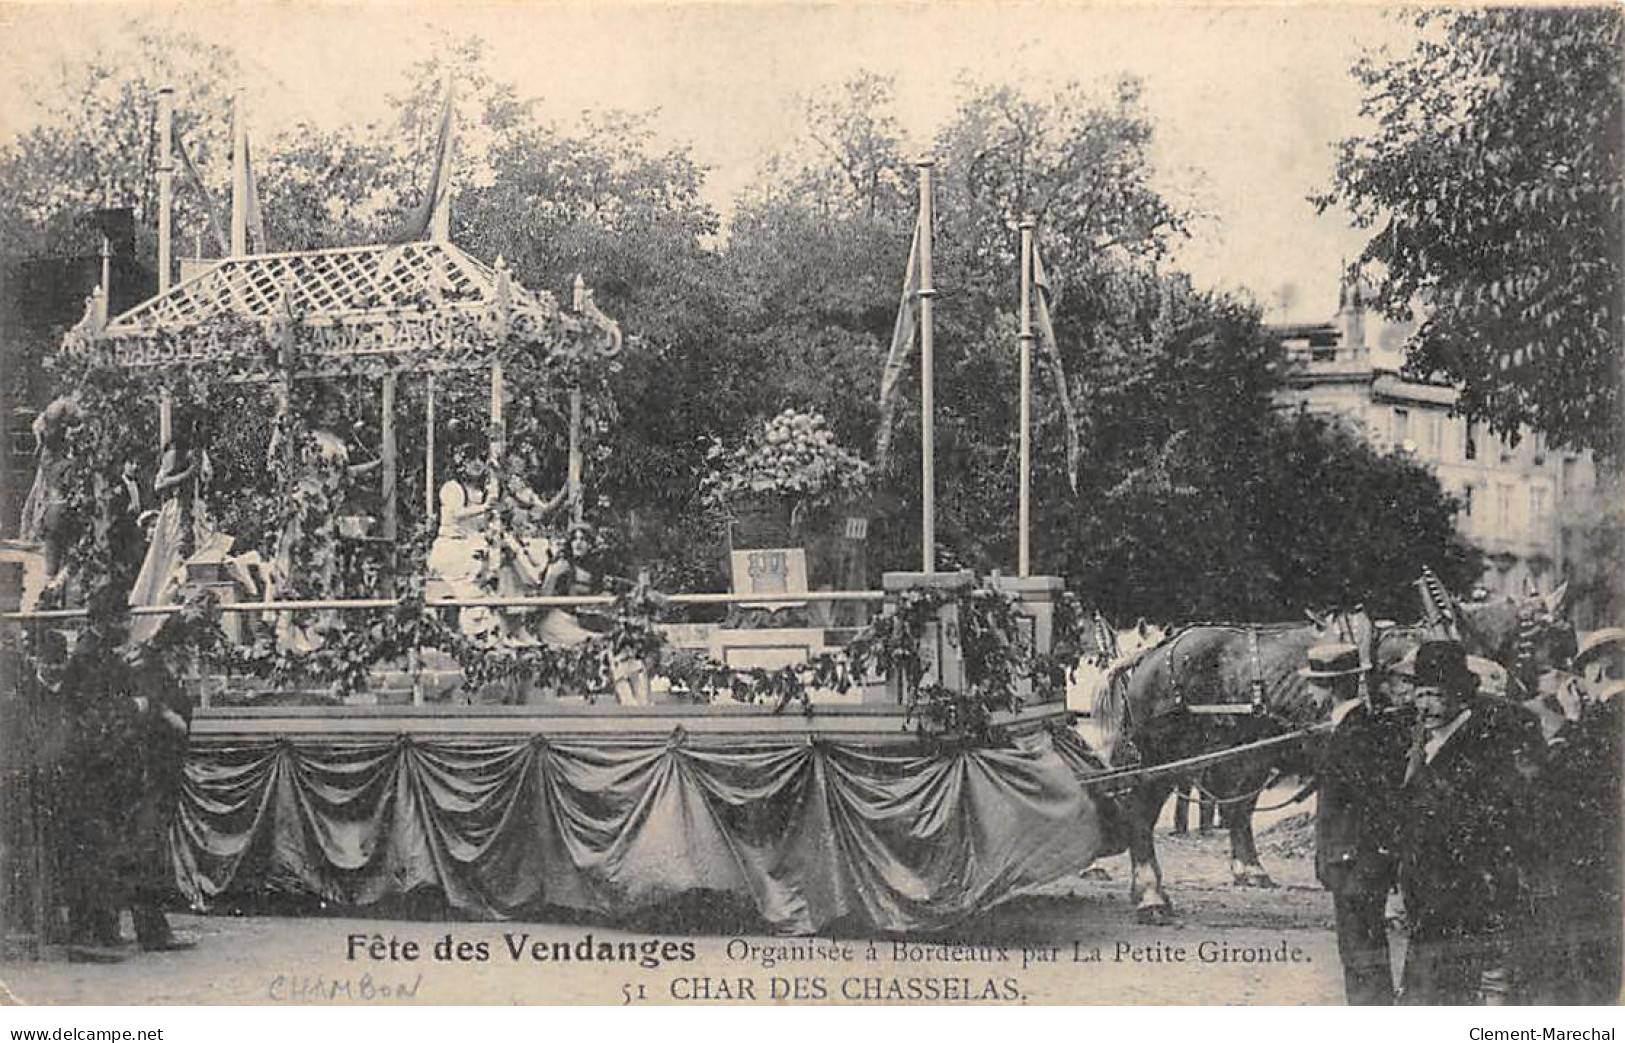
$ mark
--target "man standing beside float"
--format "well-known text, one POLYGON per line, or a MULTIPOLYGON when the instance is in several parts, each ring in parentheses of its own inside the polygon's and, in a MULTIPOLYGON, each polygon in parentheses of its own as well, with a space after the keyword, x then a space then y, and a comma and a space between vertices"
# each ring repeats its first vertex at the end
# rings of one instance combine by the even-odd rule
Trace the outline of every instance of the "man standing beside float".
POLYGON ((1399 822, 1397 803, 1405 767, 1407 728, 1396 711, 1375 704, 1376 693, 1361 698, 1361 677, 1367 668, 1353 644, 1329 643, 1310 648, 1307 667, 1300 672, 1321 709, 1329 707, 1334 727, 1322 750, 1317 774, 1319 791, 1316 819, 1316 876, 1332 894, 1338 949, 1343 968, 1346 1001, 1352 1005, 1391 1005, 1395 997, 1385 914, 1386 899, 1396 880, 1399 822))
POLYGON ((1418 726, 1407 760, 1402 792, 1402 887, 1411 928, 1403 975, 1403 997, 1407 1004, 1505 1004, 1511 991, 1509 956, 1510 931, 1516 923, 1522 853, 1518 839, 1518 809, 1531 793, 1516 767, 1523 758, 1539 757, 1544 746, 1537 720, 1517 704, 1481 695, 1460 641, 1435 639, 1423 642, 1396 670, 1410 679, 1418 726))

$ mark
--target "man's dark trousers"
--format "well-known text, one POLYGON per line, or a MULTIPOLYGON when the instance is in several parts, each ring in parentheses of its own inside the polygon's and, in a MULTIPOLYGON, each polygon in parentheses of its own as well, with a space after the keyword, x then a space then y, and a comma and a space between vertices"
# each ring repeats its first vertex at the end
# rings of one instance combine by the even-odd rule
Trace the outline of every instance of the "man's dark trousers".
POLYGON ((1351 1005, 1391 1005, 1395 999, 1386 921, 1386 892, 1351 891, 1333 894, 1335 924, 1339 954, 1343 965, 1346 1001, 1351 1005))

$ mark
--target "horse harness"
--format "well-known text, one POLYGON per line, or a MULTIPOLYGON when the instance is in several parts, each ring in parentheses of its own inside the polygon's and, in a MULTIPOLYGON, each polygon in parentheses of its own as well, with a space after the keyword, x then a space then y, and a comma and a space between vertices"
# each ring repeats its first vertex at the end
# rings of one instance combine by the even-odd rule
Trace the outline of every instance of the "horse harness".
POLYGON ((1245 626, 1248 641, 1248 652, 1251 674, 1248 685, 1251 700, 1247 703, 1222 702, 1218 703, 1187 703, 1180 678, 1176 653, 1179 640, 1196 626, 1192 625, 1178 632, 1170 639, 1168 653, 1170 685, 1176 705, 1192 715, 1274 717, 1266 708, 1266 690, 1259 641, 1259 627, 1245 626))
MULTIPOLYGON (((1177 655, 1179 642, 1191 630, 1203 624, 1194 624, 1179 631, 1168 640, 1167 656, 1170 687, 1176 708, 1197 716, 1212 716, 1233 719, 1237 717, 1263 718, 1286 728, 1286 733, 1269 740, 1269 744, 1305 735, 1314 729, 1304 729, 1268 710, 1258 626, 1246 625, 1250 674, 1248 686, 1250 698, 1247 703, 1189 703, 1181 681, 1177 655)), ((1220 806, 1226 806, 1252 800, 1278 782, 1283 773, 1276 767, 1258 787, 1241 794, 1220 797, 1207 790, 1195 775, 1191 783, 1202 797, 1220 806)), ((1281 803, 1257 810, 1272 810, 1301 802, 1314 792, 1318 783, 1313 778, 1281 803)), ((1252 751, 1253 743, 1244 746, 1191 759, 1216 763, 1252 751)), ((1124 719, 1130 732, 1133 728, 1132 702, 1123 694, 1124 719)), ((1111 683, 1126 685, 1131 670, 1124 670, 1114 676, 1111 683)), ((1154 766, 1160 771, 1172 765, 1154 766)))

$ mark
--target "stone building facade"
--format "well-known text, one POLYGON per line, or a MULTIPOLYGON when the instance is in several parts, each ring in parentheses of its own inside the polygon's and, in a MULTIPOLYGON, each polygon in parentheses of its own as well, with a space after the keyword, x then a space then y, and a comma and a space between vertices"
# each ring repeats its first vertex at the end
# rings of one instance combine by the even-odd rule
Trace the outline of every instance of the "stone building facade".
MULTIPOLYGON (((1286 347, 1290 368, 1282 404, 1338 419, 1363 435, 1378 451, 1398 451, 1432 468, 1444 489, 1463 503, 1456 522, 1463 535, 1487 554, 1488 563, 1481 585, 1492 594, 1520 594, 1530 589, 1547 592, 1584 569, 1584 532, 1607 505, 1600 501, 1596 469, 1590 453, 1550 449, 1538 433, 1523 437, 1515 445, 1451 413, 1457 396, 1454 388, 1402 378, 1403 345, 1412 327, 1385 322, 1367 306, 1367 291, 1355 283, 1343 285, 1336 318, 1317 324, 1284 324, 1270 327, 1286 347)), ((1580 617, 1597 615, 1600 605, 1577 605, 1580 617)), ((1598 621, 1577 618, 1581 626, 1598 621)))

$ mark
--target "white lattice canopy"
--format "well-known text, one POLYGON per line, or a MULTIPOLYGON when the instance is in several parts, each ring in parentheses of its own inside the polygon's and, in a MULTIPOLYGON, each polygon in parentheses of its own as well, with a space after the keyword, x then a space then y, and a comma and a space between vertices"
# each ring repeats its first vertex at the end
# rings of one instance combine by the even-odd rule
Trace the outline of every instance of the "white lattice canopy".
POLYGON ((114 343, 120 359, 131 364, 162 364, 215 353, 221 346, 209 332, 221 319, 266 324, 296 321, 311 329, 323 354, 357 355, 478 351, 493 329, 514 330, 538 340, 576 335, 618 344, 618 327, 587 301, 581 313, 565 312, 549 293, 524 290, 500 271, 479 261, 450 242, 426 241, 229 258, 114 318, 99 334, 114 343))

